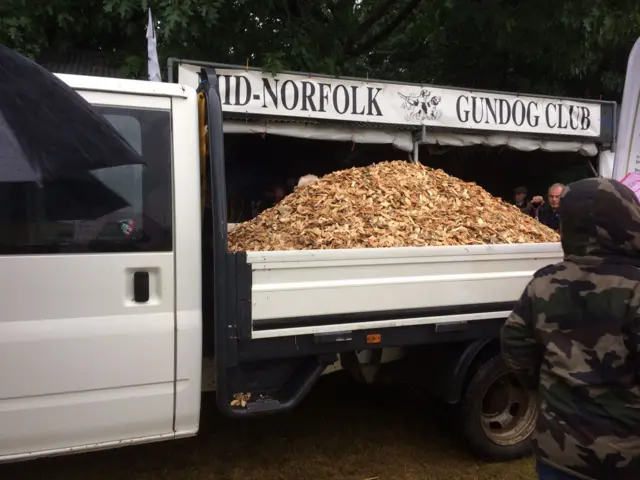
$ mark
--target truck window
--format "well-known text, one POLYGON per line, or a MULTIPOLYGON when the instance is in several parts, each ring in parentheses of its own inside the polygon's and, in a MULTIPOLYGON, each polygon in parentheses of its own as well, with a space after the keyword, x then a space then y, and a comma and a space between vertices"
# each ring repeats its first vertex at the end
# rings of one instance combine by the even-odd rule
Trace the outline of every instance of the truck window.
POLYGON ((171 113, 167 111, 105 106, 94 106, 104 116, 135 150, 142 155, 145 165, 127 165, 95 170, 43 183, 4 183, 0 177, 0 254, 33 254, 105 252, 110 253, 141 251, 172 251, 172 174, 171 113))

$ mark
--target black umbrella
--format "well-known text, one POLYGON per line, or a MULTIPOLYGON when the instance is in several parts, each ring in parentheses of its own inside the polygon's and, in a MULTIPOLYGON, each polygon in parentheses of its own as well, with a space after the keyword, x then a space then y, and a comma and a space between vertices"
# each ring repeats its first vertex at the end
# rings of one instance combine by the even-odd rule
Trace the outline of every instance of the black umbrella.
POLYGON ((42 209, 36 214, 39 220, 47 221, 94 220, 130 206, 128 202, 90 173, 83 173, 74 177, 60 178, 39 183, 33 182, 0 182, 0 197, 7 200, 0 205, 0 222, 9 222, 30 217, 35 205, 41 205, 42 209))
POLYGON ((91 170, 131 164, 144 164, 142 158, 110 124, 106 119, 92 109, 91 105, 61 80, 40 66, 6 47, 0 45, 0 182, 37 182, 91 170))
POLYGON ((93 175, 86 173, 74 177, 66 178, 60 178, 50 182, 45 182, 42 187, 45 203, 45 210, 47 219, 52 221, 71 220, 94 220, 130 206, 128 202, 93 175))

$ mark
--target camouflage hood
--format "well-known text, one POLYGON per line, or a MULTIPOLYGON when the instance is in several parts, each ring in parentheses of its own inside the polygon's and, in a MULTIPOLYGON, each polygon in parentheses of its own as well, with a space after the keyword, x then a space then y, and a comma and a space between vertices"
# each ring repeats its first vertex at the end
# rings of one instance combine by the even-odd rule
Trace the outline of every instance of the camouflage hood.
POLYGON ((629 188, 614 180, 599 178, 590 178, 569 184, 563 193, 559 209, 561 241, 566 259, 581 263, 598 263, 602 261, 631 264, 640 266, 640 204, 634 193, 629 188))

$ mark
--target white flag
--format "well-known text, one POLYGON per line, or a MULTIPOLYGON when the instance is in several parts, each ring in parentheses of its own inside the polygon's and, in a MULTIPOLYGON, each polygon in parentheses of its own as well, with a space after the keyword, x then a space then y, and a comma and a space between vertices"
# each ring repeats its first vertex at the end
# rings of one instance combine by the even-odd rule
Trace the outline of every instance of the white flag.
POLYGON ((152 18, 151 10, 149 7, 149 14, 147 31, 146 35, 148 46, 148 76, 150 81, 155 81, 162 82, 157 52, 157 40, 152 18))
POLYGON ((640 103, 640 39, 638 39, 631 51, 628 61, 621 108, 614 162, 613 179, 620 180, 628 173, 640 171, 640 111, 639 107, 640 103))

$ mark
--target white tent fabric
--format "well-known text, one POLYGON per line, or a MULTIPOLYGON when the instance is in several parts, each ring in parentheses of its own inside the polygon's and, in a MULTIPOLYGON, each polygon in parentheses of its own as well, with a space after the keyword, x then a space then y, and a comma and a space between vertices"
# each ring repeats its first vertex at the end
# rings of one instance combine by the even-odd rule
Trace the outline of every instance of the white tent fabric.
MULTIPOLYGON (((413 139, 412 132, 408 131, 388 129, 371 129, 349 126, 318 125, 291 123, 261 122, 247 122, 228 120, 223 122, 224 134, 267 134, 309 139, 335 141, 351 141, 356 143, 373 144, 391 144, 402 151, 413 152, 413 139)), ((449 146, 463 146, 482 145, 490 147, 506 146, 521 151, 528 151, 541 150, 551 152, 576 152, 585 156, 594 156, 598 154, 598 147, 593 143, 587 143, 576 141, 561 141, 530 138, 506 135, 474 135, 443 132, 428 132, 426 138, 426 144, 449 146)))
POLYGON ((351 142, 363 144, 390 144, 403 151, 409 152, 413 151, 413 139, 410 131, 369 129, 353 127, 346 124, 342 126, 317 125, 290 123, 275 123, 231 121, 224 120, 223 125, 224 134, 245 134, 249 133, 275 135, 307 139, 351 142))
POLYGON ((491 147, 507 146, 507 147, 522 151, 528 151, 541 150, 551 152, 576 152, 585 156, 594 156, 598 154, 598 146, 594 143, 585 143, 577 141, 563 141, 529 138, 510 135, 475 135, 451 133, 446 132, 440 133, 428 132, 426 138, 426 143, 429 144, 447 146, 464 146, 481 145, 491 147))

